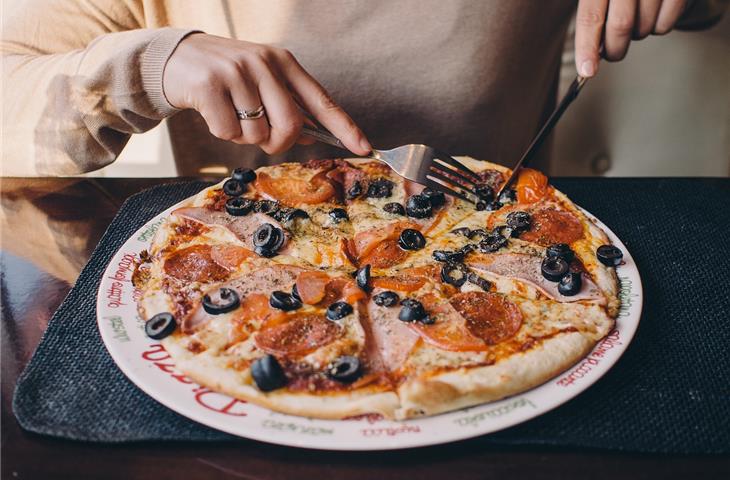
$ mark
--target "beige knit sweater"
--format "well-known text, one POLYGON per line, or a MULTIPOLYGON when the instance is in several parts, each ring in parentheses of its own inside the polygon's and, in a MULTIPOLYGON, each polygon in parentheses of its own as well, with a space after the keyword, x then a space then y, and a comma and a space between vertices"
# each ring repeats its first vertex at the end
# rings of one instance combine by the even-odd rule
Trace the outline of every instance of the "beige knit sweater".
POLYGON ((196 174, 202 166, 257 165, 324 155, 338 155, 321 145, 298 147, 283 155, 269 157, 256 147, 226 143, 210 135, 201 117, 194 111, 178 111, 166 101, 161 85, 165 64, 181 39, 194 30, 288 48, 348 111, 376 147, 385 148, 408 142, 427 143, 451 152, 511 164, 525 147, 553 102, 564 34, 576 2, 568 0, 172 0, 22 0, 6 6, 0 48, 3 58, 2 174, 7 175, 65 175, 91 171, 113 162, 132 134, 146 131, 167 117, 179 173, 196 174))

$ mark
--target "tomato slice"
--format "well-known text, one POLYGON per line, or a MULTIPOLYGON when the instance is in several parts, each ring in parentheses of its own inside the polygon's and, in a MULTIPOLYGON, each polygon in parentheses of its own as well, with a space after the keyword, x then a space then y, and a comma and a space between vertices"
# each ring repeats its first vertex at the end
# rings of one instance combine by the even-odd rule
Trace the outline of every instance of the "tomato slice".
POLYGON ((319 271, 304 271, 297 277, 296 284, 297 290, 303 303, 314 305, 320 302, 325 296, 327 284, 329 283, 331 279, 326 273, 319 271))
POLYGON ((287 317, 285 322, 276 326, 262 330, 255 336, 255 342, 258 347, 268 353, 283 355, 301 355, 309 353, 321 347, 330 343, 339 337, 344 329, 335 322, 329 321, 322 314, 310 313, 296 313, 287 317))
POLYGON ((257 174, 256 187, 262 192, 288 206, 295 207, 304 204, 314 204, 326 202, 332 198, 336 192, 332 184, 328 181, 324 175, 317 174, 309 181, 293 178, 284 178, 274 179, 264 171, 257 174))
POLYGON ((473 336, 482 340, 489 345, 494 345, 510 338, 516 334, 522 324, 523 318, 519 307, 501 295, 487 292, 466 292, 451 297, 450 302, 454 309, 459 312, 466 321, 466 327, 473 336))
POLYGON ((517 197, 518 203, 535 203, 544 197, 548 192, 548 181, 547 177, 537 170, 527 168, 523 168, 519 173, 518 179, 516 185, 517 197))
POLYGON ((548 246, 557 243, 561 243, 570 244, 584 237, 584 230, 582 224, 575 216, 568 212, 550 208, 547 208, 531 213, 531 229, 520 234, 520 239, 527 241, 534 242, 544 246, 548 246))

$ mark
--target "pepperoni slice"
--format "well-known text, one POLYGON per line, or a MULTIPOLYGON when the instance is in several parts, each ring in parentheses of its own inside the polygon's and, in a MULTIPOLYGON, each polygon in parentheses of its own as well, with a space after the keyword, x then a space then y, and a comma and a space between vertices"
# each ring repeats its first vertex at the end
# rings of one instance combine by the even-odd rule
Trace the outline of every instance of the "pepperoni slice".
POLYGON ((428 313, 436 322, 430 325, 426 325, 418 323, 410 324, 411 328, 417 331, 426 342, 444 350, 453 351, 477 351, 486 349, 484 341, 474 335, 466 328, 464 320, 454 308, 447 302, 439 302, 434 295, 427 295, 419 299, 428 313))
POLYGON ((466 327, 475 337, 479 338, 489 345, 494 345, 508 339, 516 334, 522 323, 522 313, 518 307, 501 295, 484 292, 467 292, 456 295, 450 299, 451 305, 466 319, 466 327))
POLYGON ((314 305, 320 302, 325 296, 327 284, 331 281, 330 277, 325 273, 321 271, 304 271, 297 277, 296 284, 297 290, 303 303, 314 305))
POLYGON ((202 282, 221 281, 227 278, 229 274, 228 270, 215 262, 211 256, 211 245, 195 245, 183 249, 177 250, 166 258, 163 267, 166 274, 178 279, 190 282, 202 282))
POLYGON ((342 192, 348 192, 353 187, 356 182, 360 182, 363 188, 367 176, 363 171, 344 161, 337 161, 337 167, 326 173, 326 177, 337 183, 341 189, 342 192))
POLYGON ((360 265, 370 264, 374 268, 387 268, 395 265, 407 258, 408 252, 400 248, 397 238, 390 238, 381 242, 371 249, 369 253, 360 259, 360 265))
POLYGON ((233 343, 242 341, 246 339, 255 331, 257 322, 269 327, 281 324, 286 317, 286 313, 280 310, 275 309, 270 306, 268 297, 260 293, 254 293, 247 296, 242 300, 240 308, 236 310, 232 319, 233 327, 229 340, 233 343))
POLYGON ((402 275, 398 276, 376 277, 372 279, 373 287, 382 288, 388 290, 394 290, 404 292, 412 292, 418 290, 426 283, 426 279, 423 277, 416 277, 402 275))
POLYGON ((517 199, 519 203, 535 203, 544 197, 548 192, 548 181, 547 177, 537 170, 527 168, 523 168, 520 172, 516 183, 517 199))
POLYGON ((343 328, 335 323, 328 320, 321 314, 307 313, 299 313, 289 316, 285 323, 260 331, 255 338, 256 345, 262 350, 268 353, 282 355, 301 355, 306 354, 332 342, 342 334, 343 328))
POLYGON ((326 286, 326 293, 324 297, 320 302, 320 305, 327 306, 337 301, 341 300, 352 305, 353 304, 362 299, 366 298, 365 294, 357 285, 354 280, 339 277, 341 278, 332 278, 326 286))
POLYGON ((385 239, 397 239, 402 231, 409 228, 420 230, 420 225, 409 221, 402 222, 394 222, 382 227, 375 229, 360 232, 356 234, 353 240, 354 251, 359 258, 369 255, 372 250, 385 239))
POLYGON ((583 227, 579 220, 569 212, 546 208, 532 213, 530 230, 521 234, 520 238, 524 240, 537 243, 543 246, 548 246, 557 243, 561 243, 570 244, 584 237, 583 227))
POLYGON ((373 286, 389 290, 395 290, 405 292, 412 292, 418 290, 425 284, 428 279, 432 279, 438 281, 439 273, 439 267, 432 265, 426 265, 428 266, 414 267, 402 271, 402 275, 378 277, 373 278, 373 286))
POLYGON ((314 204, 326 202, 332 198, 336 192, 332 184, 326 179, 324 175, 317 174, 309 181, 289 177, 274 179, 265 172, 259 172, 256 181, 256 187, 262 192, 288 206, 294 207, 303 204, 314 204))
POLYGON ((211 259, 217 264, 227 269, 234 269, 240 266, 243 261, 248 258, 255 257, 254 253, 250 250, 240 246, 231 244, 225 244, 223 245, 214 245, 211 249, 211 259))

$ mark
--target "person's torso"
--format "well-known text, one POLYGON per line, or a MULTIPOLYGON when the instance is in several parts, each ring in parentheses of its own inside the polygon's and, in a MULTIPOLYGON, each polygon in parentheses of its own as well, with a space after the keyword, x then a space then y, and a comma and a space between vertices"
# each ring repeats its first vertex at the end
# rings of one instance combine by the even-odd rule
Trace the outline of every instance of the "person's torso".
MULTIPOLYGON (((388 148, 406 143, 427 143, 455 155, 462 154, 510 165, 529 143, 554 98, 564 35, 575 1, 493 0, 326 0, 208 1, 202 14, 199 1, 144 2, 148 27, 175 26, 201 29, 207 33, 284 47, 291 50, 305 68, 320 81, 361 127, 376 148, 388 148)), ((240 146, 211 137, 201 117, 195 112, 181 112, 168 121, 179 171, 183 174, 196 174, 200 166, 231 166, 263 164, 321 156, 343 155, 323 146, 297 147, 283 155, 268 157, 256 147, 240 146)))

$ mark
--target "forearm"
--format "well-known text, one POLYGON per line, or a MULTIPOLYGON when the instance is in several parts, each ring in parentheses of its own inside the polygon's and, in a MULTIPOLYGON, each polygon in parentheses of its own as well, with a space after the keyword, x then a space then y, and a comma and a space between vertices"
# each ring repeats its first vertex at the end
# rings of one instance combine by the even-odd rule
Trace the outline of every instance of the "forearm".
POLYGON ((148 130, 176 110, 166 101, 162 89, 162 75, 165 63, 177 44, 190 31, 173 29, 157 29, 110 33, 99 37, 82 50, 44 55, 21 53, 8 44, 3 44, 3 174, 8 175, 45 175, 74 174, 97 169, 113 161, 121 151, 131 134, 148 130))

